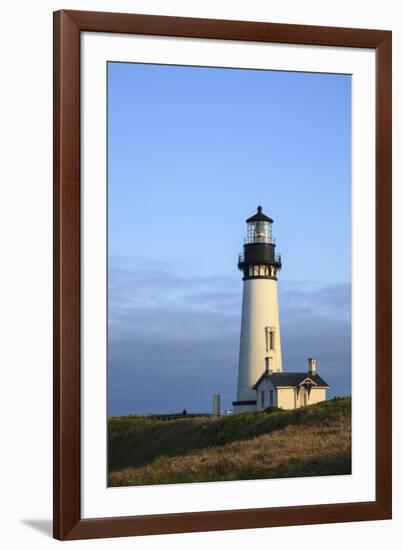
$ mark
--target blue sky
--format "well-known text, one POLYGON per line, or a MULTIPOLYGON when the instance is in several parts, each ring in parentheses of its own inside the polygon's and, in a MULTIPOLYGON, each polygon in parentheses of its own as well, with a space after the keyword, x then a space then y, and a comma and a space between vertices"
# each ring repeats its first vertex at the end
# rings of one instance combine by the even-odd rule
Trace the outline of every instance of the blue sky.
POLYGON ((319 371, 331 385, 331 394, 350 394, 350 268, 351 148, 351 76, 340 75, 114 63, 108 63, 108 225, 109 253, 109 413, 116 414, 181 410, 210 411, 212 393, 221 393, 223 408, 229 408, 235 395, 241 308, 242 281, 236 263, 245 235, 245 219, 253 214, 259 202, 274 221, 273 232, 284 263, 278 280, 284 370, 305 370, 308 355, 318 356, 319 371))

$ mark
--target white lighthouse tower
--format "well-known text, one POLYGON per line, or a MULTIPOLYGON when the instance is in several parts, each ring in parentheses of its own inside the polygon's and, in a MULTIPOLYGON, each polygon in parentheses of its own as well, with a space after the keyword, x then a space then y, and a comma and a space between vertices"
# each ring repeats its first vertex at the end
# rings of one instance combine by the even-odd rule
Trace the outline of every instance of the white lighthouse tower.
POLYGON ((262 207, 258 206, 256 214, 246 220, 247 226, 247 237, 245 241, 243 253, 239 257, 238 267, 243 272, 243 295, 237 391, 237 400, 233 402, 233 409, 236 413, 256 410, 256 393, 253 387, 264 372, 269 373, 282 372, 282 362, 277 290, 277 274, 281 267, 281 258, 275 252, 275 243, 272 237, 272 226, 273 220, 262 212, 262 207))

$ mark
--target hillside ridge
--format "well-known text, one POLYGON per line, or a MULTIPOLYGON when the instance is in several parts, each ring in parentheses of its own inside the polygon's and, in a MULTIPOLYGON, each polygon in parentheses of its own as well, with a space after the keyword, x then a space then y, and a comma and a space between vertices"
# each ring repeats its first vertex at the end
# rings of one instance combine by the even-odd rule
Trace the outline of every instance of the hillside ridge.
POLYGON ((246 413, 221 417, 201 416, 185 417, 168 420, 143 416, 109 417, 109 485, 134 485, 239 479, 250 479, 307 475, 334 475, 350 473, 351 465, 350 455, 351 437, 350 431, 351 417, 351 398, 335 398, 334 399, 304 408, 287 411, 275 409, 268 412, 246 413))

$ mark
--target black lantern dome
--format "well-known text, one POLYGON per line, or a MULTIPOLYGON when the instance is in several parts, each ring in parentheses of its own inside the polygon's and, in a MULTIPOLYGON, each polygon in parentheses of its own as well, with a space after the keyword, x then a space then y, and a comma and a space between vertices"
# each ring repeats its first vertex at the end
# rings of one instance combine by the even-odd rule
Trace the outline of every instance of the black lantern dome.
POLYGON ((268 222, 272 224, 273 220, 262 212, 262 206, 258 206, 257 209, 257 213, 252 216, 246 220, 246 223, 255 222, 268 222))

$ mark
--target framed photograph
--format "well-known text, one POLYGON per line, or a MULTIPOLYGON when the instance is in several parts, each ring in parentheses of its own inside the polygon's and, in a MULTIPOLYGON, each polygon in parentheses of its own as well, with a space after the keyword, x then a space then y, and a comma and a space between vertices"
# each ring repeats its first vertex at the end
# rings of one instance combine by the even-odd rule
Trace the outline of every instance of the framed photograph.
POLYGON ((391 518, 391 31, 63 10, 54 13, 54 537, 62 540, 386 519, 391 518))

